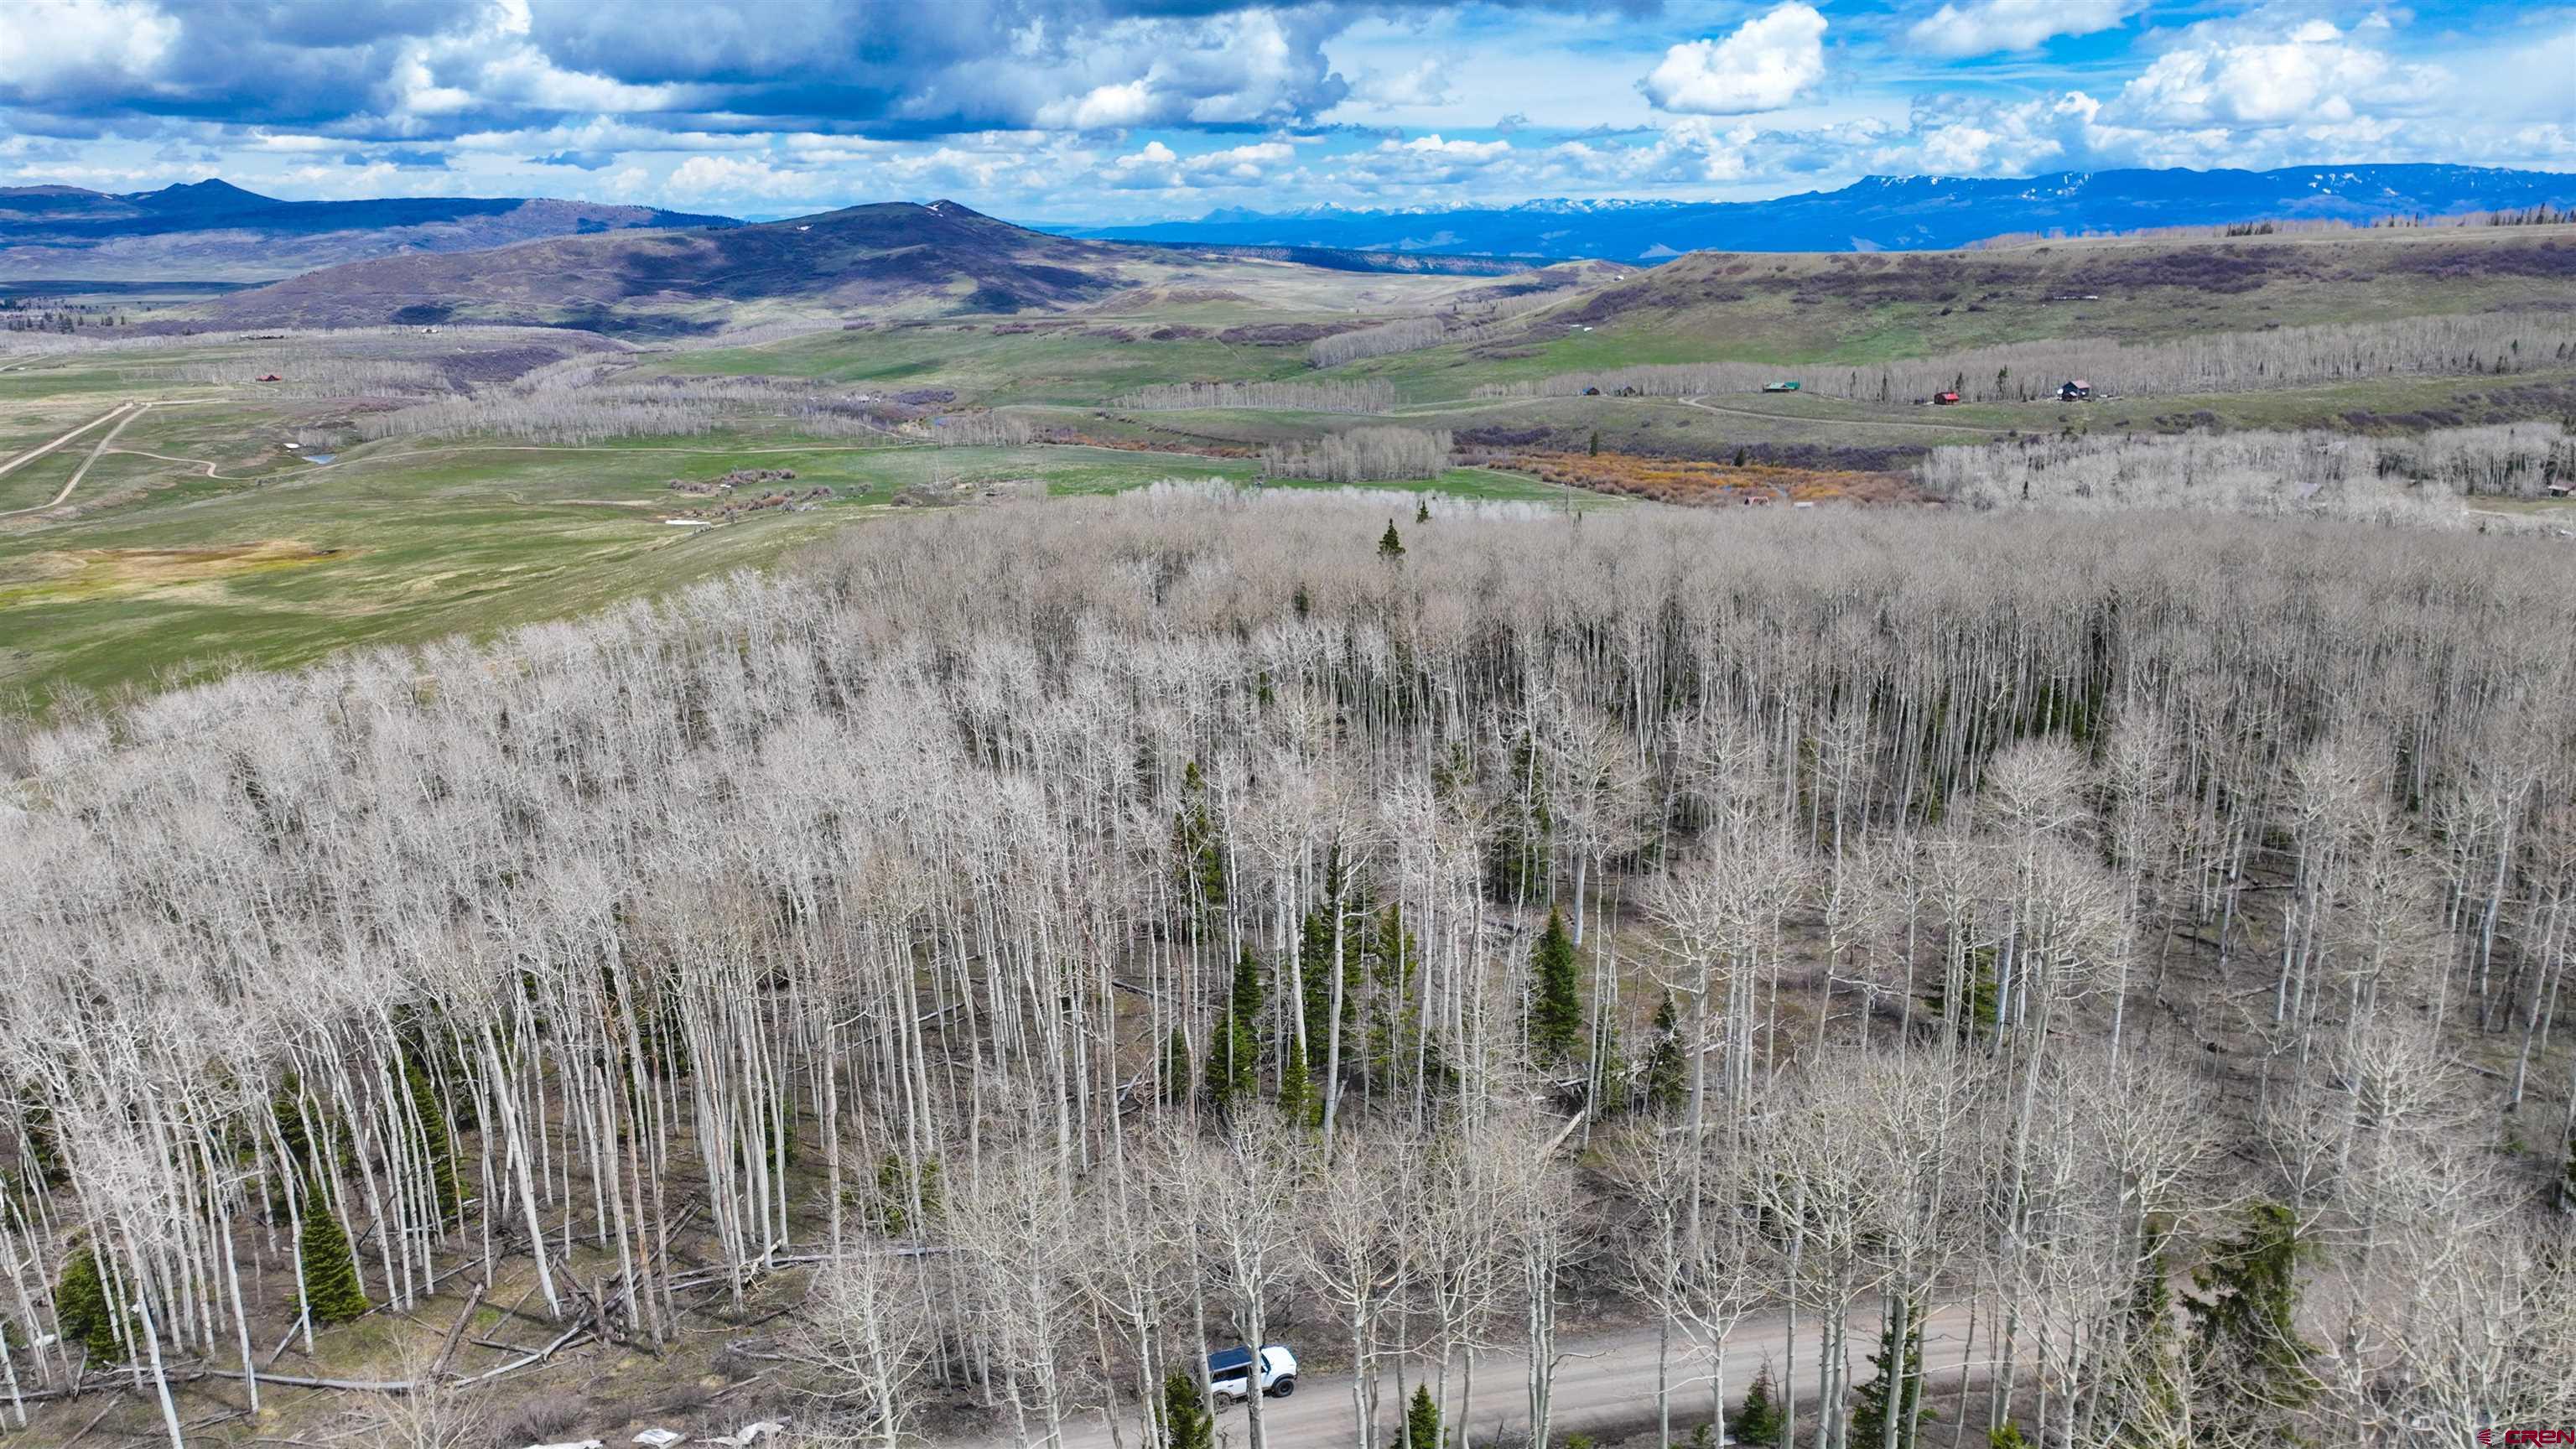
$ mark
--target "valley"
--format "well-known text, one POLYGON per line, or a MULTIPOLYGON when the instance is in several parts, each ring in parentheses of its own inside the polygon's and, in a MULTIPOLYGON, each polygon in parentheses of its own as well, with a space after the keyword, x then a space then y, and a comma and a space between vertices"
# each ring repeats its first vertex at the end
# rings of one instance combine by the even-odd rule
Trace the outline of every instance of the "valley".
POLYGON ((1959 250, 1689 253, 1654 265, 1059 237, 940 200, 694 227, 681 212, 442 249, 392 225, 333 264, 219 288, 146 278, 40 295, 0 337, 0 975, 0 1444, 540 1449, 580 1443, 1565 1449, 1734 1442, 1818 1449, 2221 1449, 2293 1441, 2442 1443, 2576 1409, 2576 1048, 2554 1018, 2575 959, 2576 225, 2562 220, 2018 240, 1959 250), (1294 1343, 1293 1396, 1218 1407, 1210 1354, 1294 1343))

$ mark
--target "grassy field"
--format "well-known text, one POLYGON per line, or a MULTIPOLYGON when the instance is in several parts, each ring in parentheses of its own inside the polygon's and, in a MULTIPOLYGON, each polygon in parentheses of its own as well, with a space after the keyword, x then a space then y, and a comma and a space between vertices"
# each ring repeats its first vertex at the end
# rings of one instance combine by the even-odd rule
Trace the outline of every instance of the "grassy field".
MULTIPOLYGON (((1897 466, 1924 447, 2059 429, 2288 426, 2341 418, 2476 419, 2483 409, 2522 407, 2536 386, 2576 392, 2576 375, 2393 380, 2331 388, 2064 407, 2053 403, 1932 409, 1864 405, 1819 396, 1417 401, 1386 417, 1256 411, 1120 412, 1098 406, 1110 392, 1174 376, 1174 360, 1225 356, 1214 342, 1106 344, 1094 339, 907 328, 890 334, 836 333, 755 349, 650 356, 652 366, 820 377, 882 373, 988 397, 1069 399, 1022 409, 1031 422, 1113 445, 947 448, 797 436, 783 417, 698 437, 629 439, 579 446, 404 439, 351 447, 320 466, 284 447, 297 436, 346 434, 351 404, 250 388, 170 384, 167 359, 53 360, 0 373, 0 460, 16 456, 128 400, 159 399, 93 460, 102 427, 0 478, 0 509, 46 503, 85 462, 89 468, 68 508, 0 521, 0 693, 41 709, 67 688, 104 691, 246 667, 293 667, 346 647, 400 645, 576 614, 734 569, 763 566, 842 525, 902 525, 896 494, 974 501, 983 485, 1038 483, 1053 496, 1115 492, 1166 478, 1252 480, 1260 446, 1342 428, 1403 424, 1579 451, 1597 433, 1606 450, 1709 459, 1813 450, 1831 466, 1897 466), (797 488, 834 491, 807 511, 761 513, 717 527, 674 527, 668 520, 705 503, 664 486, 752 467, 793 469, 797 488)), ((1564 503, 1565 490, 1505 471, 1460 469, 1411 486, 1470 498, 1564 503)), ((1234 349, 1292 376, 1281 349, 1234 349)))
MULTIPOLYGON (((1057 497, 1112 493, 1167 479, 1253 481, 1258 466, 1248 459, 1086 446, 958 447, 801 436, 790 419, 752 420, 717 434, 564 445, 400 439, 348 447, 319 464, 285 446, 299 436, 348 436, 351 401, 286 397, 273 389, 170 385, 168 357, 145 356, 102 369, 95 359, 34 361, 0 377, 0 462, 17 456, 129 401, 157 400, 92 459, 111 422, 0 478, 0 509, 45 504, 84 463, 89 470, 66 507, 0 521, 0 694, 41 709, 67 689, 101 691, 192 678, 235 667, 293 667, 346 647, 401 645, 572 615, 739 568, 763 566, 842 525, 894 526, 938 503, 980 501, 996 483, 1057 497), (795 492, 829 488, 830 498, 695 527, 715 501, 667 487, 753 468, 793 470, 795 492)), ((1462 469, 1403 487, 1484 499, 1558 500, 1562 491, 1491 469, 1462 469)), ((919 349, 882 360, 896 369, 919 360, 919 349)))
POLYGON ((995 324, 960 324, 818 333, 750 348, 681 351, 648 360, 646 372, 670 375, 768 376, 802 378, 895 391, 936 388, 956 392, 961 403, 1092 404, 1151 384, 1195 380, 1258 380, 1301 377, 1308 372, 1302 347, 1235 346, 1210 337, 1158 341, 1126 334, 1133 329, 1098 326, 1042 331, 997 331, 995 324))
POLYGON ((0 692, 40 708, 67 690, 111 690, 243 665, 292 667, 345 647, 399 645, 575 614, 737 568, 762 566, 843 525, 897 526, 924 508, 1009 496, 1106 494, 1165 479, 1254 479, 1260 449, 1358 427, 1447 429, 1484 464, 1402 486, 1482 499, 1567 503, 1564 489, 1514 471, 1514 452, 1632 456, 1896 475, 1931 448, 2037 433, 2323 427, 2376 433, 2576 412, 2576 370, 2412 378, 2220 395, 1925 408, 1795 396, 1486 398, 1482 385, 1631 363, 1760 359, 1787 373, 2004 341, 2079 335, 2119 339, 2572 300, 2559 267, 2569 228, 2527 228, 2514 235, 2350 236, 2199 247, 2109 241, 1922 256, 1691 257, 1659 269, 1589 276, 1517 338, 1309 369, 1303 339, 1318 328, 1409 312, 1485 281, 1333 274, 1248 263, 1199 272, 1180 265, 1095 307, 1054 316, 831 325, 737 346, 638 346, 555 329, 377 328, 284 337, 204 337, 64 353, 0 350, 0 464, 128 403, 152 402, 109 442, 105 425, 1 475, 0 536, 0 692), (447 431, 357 444, 368 415, 437 399, 499 399, 560 360, 584 375, 606 368, 629 396, 700 399, 706 433, 559 443, 437 424, 447 431), (1150 383, 1383 378, 1401 400, 1387 416, 1251 410, 1134 411, 1113 402, 1150 383), (664 486, 755 467, 786 468, 831 496, 698 528, 709 501, 664 486), (989 406, 1026 420, 1048 443, 938 449, 902 440, 939 414, 989 406), (818 436, 820 415, 856 436, 818 436), (78 474, 67 506, 45 507, 78 474))

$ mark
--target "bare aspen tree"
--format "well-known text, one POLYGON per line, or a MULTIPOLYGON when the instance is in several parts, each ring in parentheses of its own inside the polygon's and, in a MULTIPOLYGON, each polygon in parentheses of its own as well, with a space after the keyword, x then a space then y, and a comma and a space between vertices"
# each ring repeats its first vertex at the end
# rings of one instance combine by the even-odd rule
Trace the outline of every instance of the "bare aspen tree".
MULTIPOLYGON (((2285 518, 1847 510, 1829 533, 1771 516, 1591 515, 1447 499, 1392 562, 1376 546, 1417 497, 1177 484, 850 531, 777 573, 720 578, 595 618, 76 707, 12 745, 0 840, 0 1232, 17 1335, 0 1371, 37 1433, 73 1383, 151 1403, 193 1373, 254 1391, 280 1334, 320 1355, 355 1303, 437 1319, 453 1294, 511 1281, 572 1334, 659 1348, 721 1306, 815 1280, 811 1314, 837 1324, 849 1431, 885 1443, 927 1377, 1038 1443, 1099 1412, 1152 1436, 1162 1382, 1216 1345, 1320 1332, 1350 1353, 1354 1435, 1383 1436, 1377 1380, 1429 1376, 1456 1428, 1498 1349, 1531 1351, 1477 1414, 1561 1427, 1559 1308, 1610 1284, 1659 1322, 1660 1400, 1724 1411, 1729 1337, 1796 1344, 1781 1386, 1809 1438, 1902 1449, 1928 1431, 1911 1388, 1853 1370, 1872 1315, 1899 1368, 1916 1327, 1970 1322, 1987 1418, 2054 1443, 2137 1445, 2408 1433, 2414 1417, 2559 1412, 2521 1343, 2554 1344, 2552 1195, 2565 1196, 2576 1054, 2566 1030, 2576 643, 2536 626, 2576 594, 2576 566, 2555 540, 2285 518), (1529 951, 1552 902, 1578 924, 1588 1080, 1579 1124, 1551 1117, 1524 1052, 1529 951), (2188 1276, 2237 1272, 2305 1329, 2240 1335, 2296 1394, 2269 1396, 2182 1321, 2188 1276)), ((2155 467, 2427 468, 2421 491, 2519 492, 2531 465, 2518 438, 2173 445, 2155 467)), ((2148 466, 2109 444, 2047 442, 2014 468, 2148 466)))
POLYGON ((915 1388, 927 1365, 934 1307, 922 1294, 922 1281, 905 1263, 885 1251, 862 1251, 833 1260, 815 1278, 808 1293, 808 1308, 789 1351, 827 1385, 828 1402, 837 1417, 834 1430, 855 1442, 875 1443, 890 1449, 905 1441, 916 1411, 915 1388))

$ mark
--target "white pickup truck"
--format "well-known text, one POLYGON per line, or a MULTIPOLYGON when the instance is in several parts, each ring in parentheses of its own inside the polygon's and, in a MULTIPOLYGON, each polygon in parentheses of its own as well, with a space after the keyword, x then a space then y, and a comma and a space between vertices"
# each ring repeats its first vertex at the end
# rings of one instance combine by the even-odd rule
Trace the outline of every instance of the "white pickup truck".
MULTIPOLYGON (((1220 1404, 1230 1400, 1248 1400, 1252 1382, 1253 1354, 1238 1346, 1211 1354, 1208 1361, 1208 1374, 1213 1400, 1220 1404)), ((1273 1344, 1260 1349, 1260 1391, 1267 1397, 1286 1397, 1294 1391, 1298 1369, 1296 1358, 1286 1346, 1273 1344)))

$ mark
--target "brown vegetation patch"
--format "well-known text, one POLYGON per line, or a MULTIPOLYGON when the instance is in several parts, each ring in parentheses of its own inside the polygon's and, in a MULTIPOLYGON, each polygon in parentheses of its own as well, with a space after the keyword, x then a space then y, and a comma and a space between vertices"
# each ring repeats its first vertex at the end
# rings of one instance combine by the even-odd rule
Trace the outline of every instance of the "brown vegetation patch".
POLYGON ((1257 456, 1259 450, 1243 444, 1189 435, 1174 437, 1098 437, 1073 428, 1048 429, 1040 438, 1046 443, 1124 451, 1171 453, 1208 457, 1243 458, 1257 456))
POLYGON ((347 552, 337 548, 326 549, 288 540, 266 540, 255 543, 193 548, 80 550, 75 553, 88 568, 101 570, 118 586, 141 587, 192 583, 320 562, 347 552))
POLYGON ((305 566, 350 554, 343 548, 320 548, 289 540, 264 540, 259 542, 219 546, 145 549, 87 549, 50 552, 31 559, 35 580, 0 589, 0 602, 35 602, 41 599, 156 590, 224 582, 246 576, 305 566))
POLYGON ((1610 494, 1684 505, 1758 504, 1779 501, 1884 504, 1921 502, 1927 497, 1906 473, 1829 470, 1750 462, 1740 464, 1607 452, 1598 453, 1517 449, 1483 461, 1531 474, 1547 482, 1610 494))
POLYGON ((1364 318, 1344 322, 1314 323, 1277 323, 1249 324, 1229 328, 1218 334, 1218 340, 1227 344, 1263 346, 1305 346, 1323 338, 1368 327, 1374 324, 1364 318))

